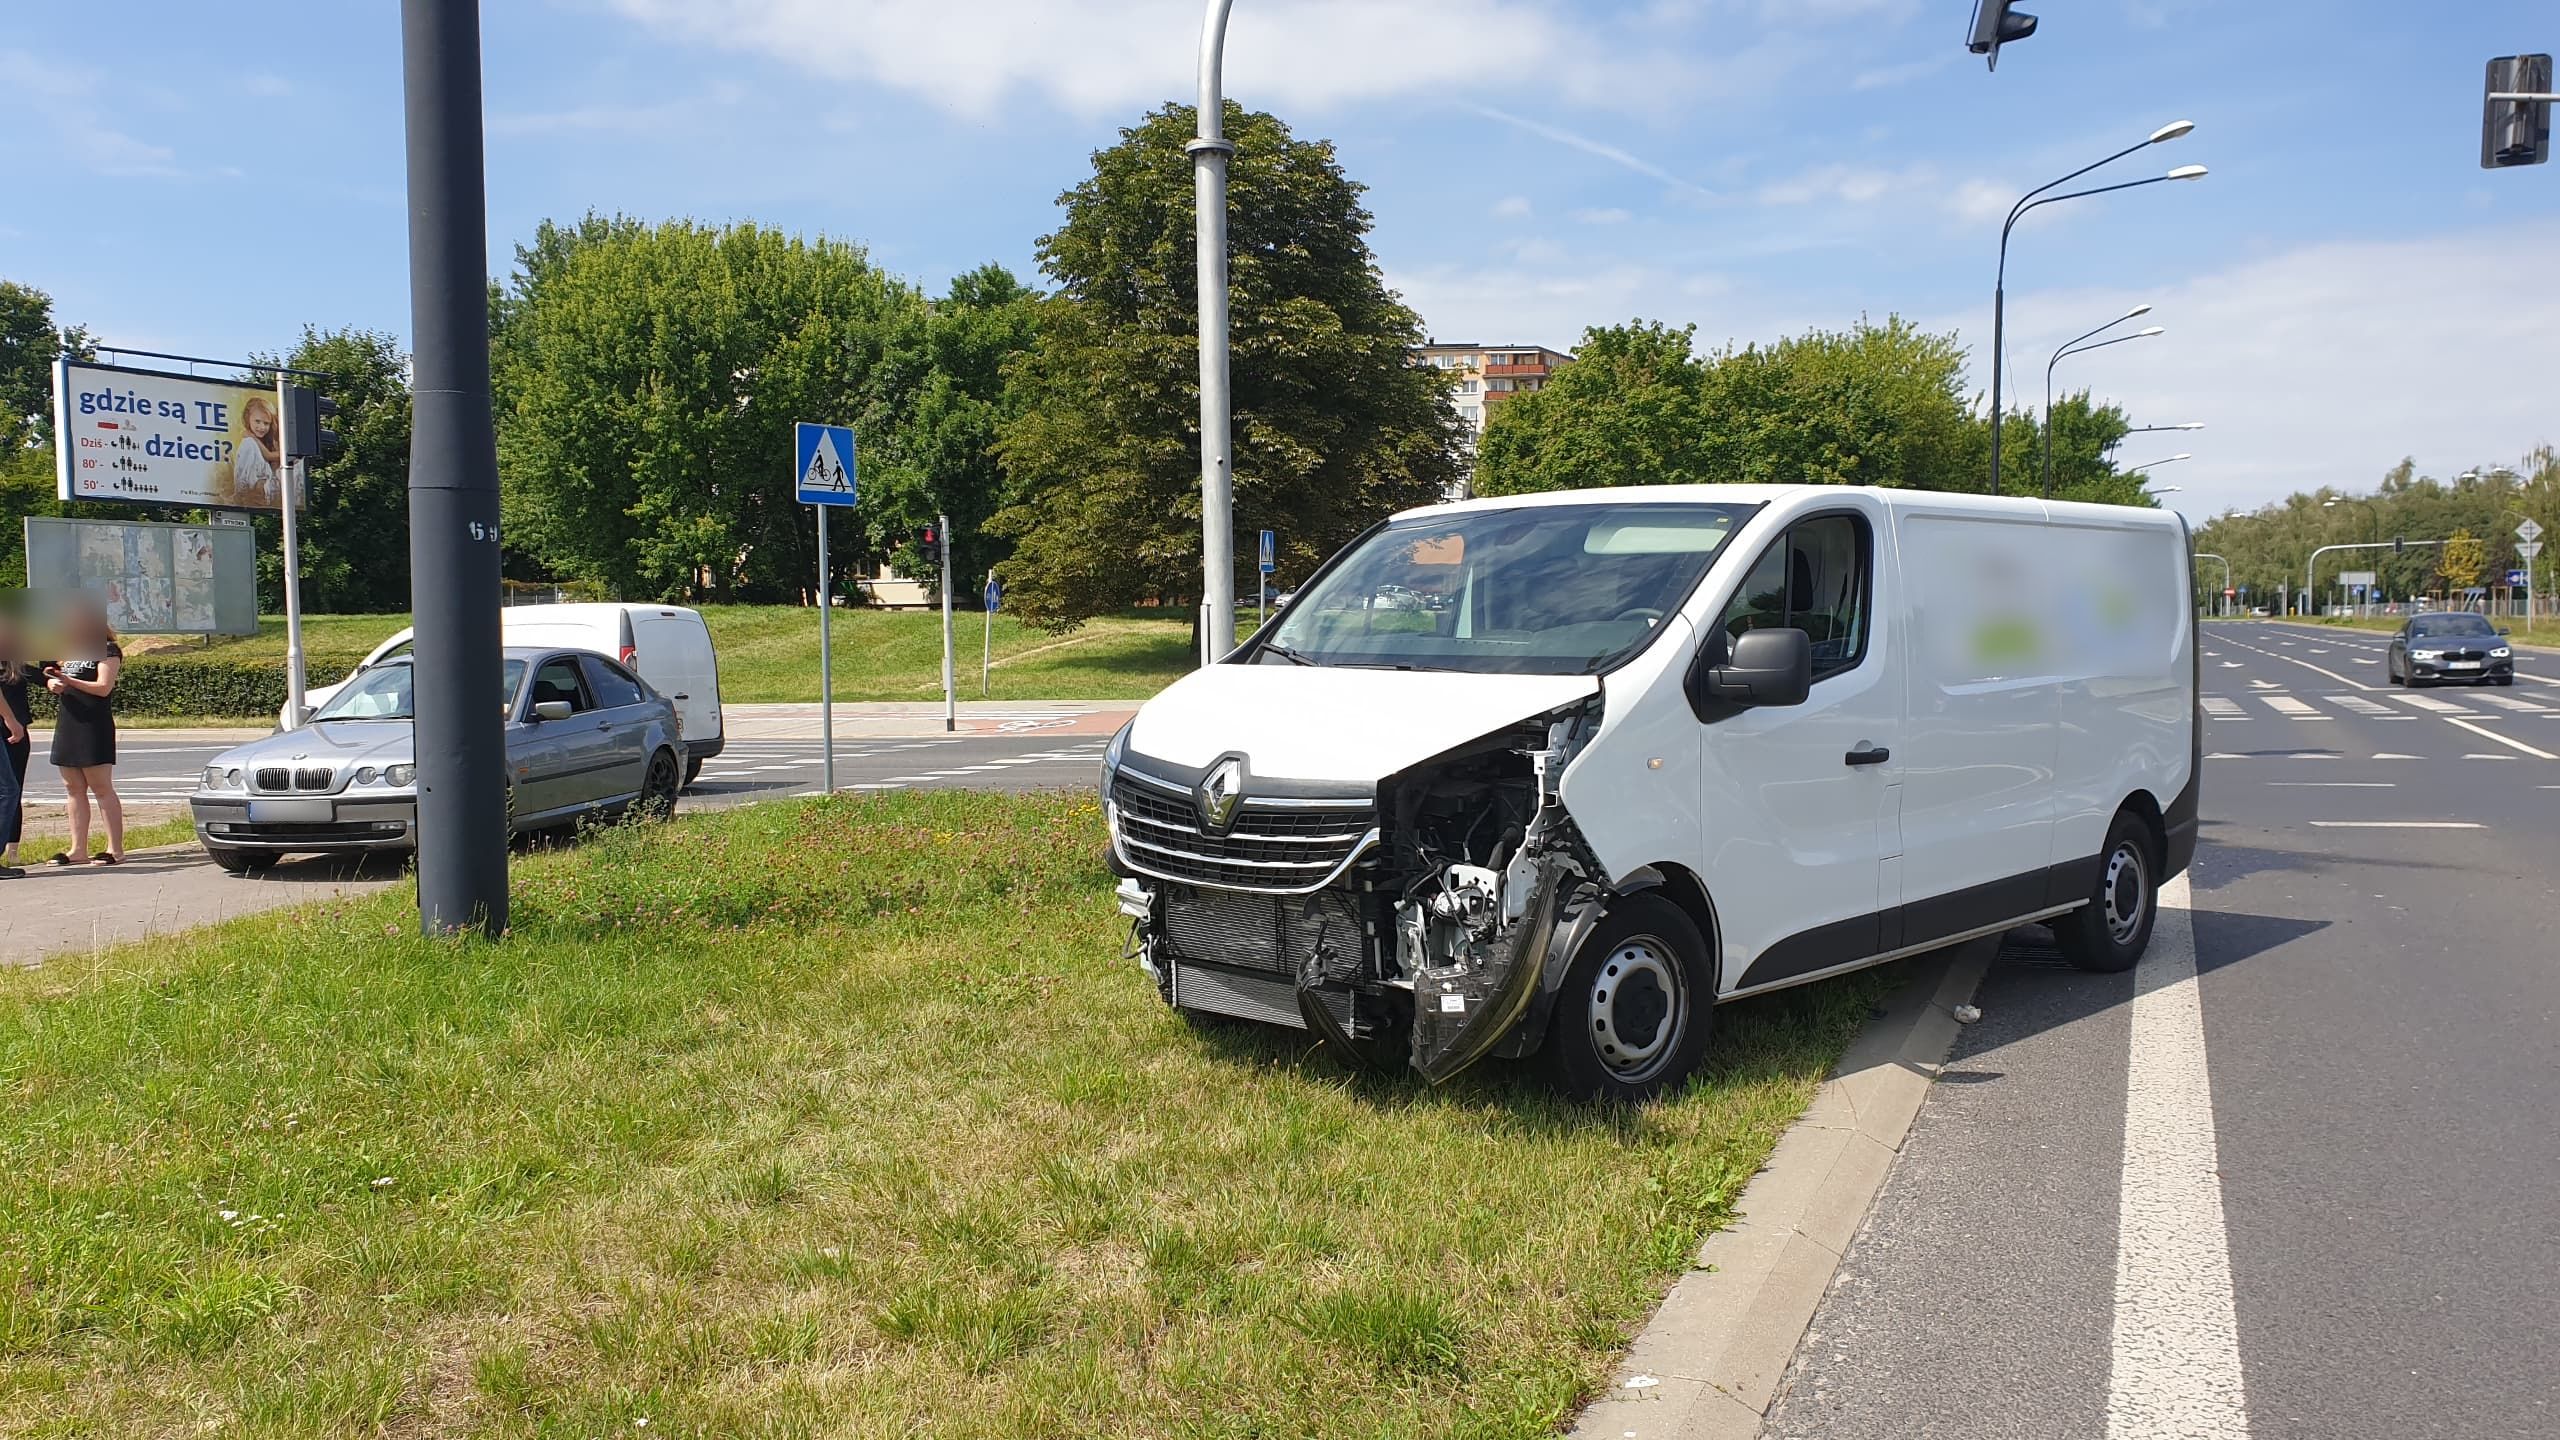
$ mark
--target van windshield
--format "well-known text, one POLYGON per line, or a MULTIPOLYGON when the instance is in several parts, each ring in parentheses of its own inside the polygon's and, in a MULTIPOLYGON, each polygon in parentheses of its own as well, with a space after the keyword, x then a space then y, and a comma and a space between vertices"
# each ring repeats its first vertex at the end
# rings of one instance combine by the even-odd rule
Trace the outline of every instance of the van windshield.
POLYGON ((1514 674, 1596 674, 1641 647, 1661 620, 1683 604, 1731 535, 1760 507, 1747 504, 1592 503, 1475 511, 1413 518, 1373 534, 1288 605, 1255 658, 1260 662, 1514 674))

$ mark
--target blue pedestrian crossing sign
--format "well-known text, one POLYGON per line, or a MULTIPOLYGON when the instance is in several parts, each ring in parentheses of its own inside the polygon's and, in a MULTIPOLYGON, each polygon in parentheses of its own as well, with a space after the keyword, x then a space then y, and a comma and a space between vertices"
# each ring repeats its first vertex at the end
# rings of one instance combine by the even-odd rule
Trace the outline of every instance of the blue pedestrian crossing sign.
POLYGON ((1276 572, 1276 532, 1266 529, 1260 531, 1259 554, 1259 566, 1262 573, 1267 575, 1276 572))
POLYGON ((799 422, 796 427, 795 468, 796 497, 799 503, 814 505, 854 506, 857 496, 855 437, 850 427, 799 422))

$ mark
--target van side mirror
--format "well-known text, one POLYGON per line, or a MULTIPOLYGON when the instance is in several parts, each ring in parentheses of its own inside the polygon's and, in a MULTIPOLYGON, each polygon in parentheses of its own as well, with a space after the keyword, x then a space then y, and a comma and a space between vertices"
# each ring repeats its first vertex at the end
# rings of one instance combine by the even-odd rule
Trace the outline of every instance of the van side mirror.
POLYGON ((1719 706, 1795 706, 1806 702, 1812 679, 1811 641, 1805 630, 1790 628, 1767 628, 1748 631, 1731 641, 1728 658, 1722 664, 1692 667, 1688 694, 1694 710, 1706 719, 1719 706))
POLYGON ((555 722, 568 720, 572 715, 572 707, 570 702, 553 700, 536 702, 531 709, 531 718, 537 721, 555 722))

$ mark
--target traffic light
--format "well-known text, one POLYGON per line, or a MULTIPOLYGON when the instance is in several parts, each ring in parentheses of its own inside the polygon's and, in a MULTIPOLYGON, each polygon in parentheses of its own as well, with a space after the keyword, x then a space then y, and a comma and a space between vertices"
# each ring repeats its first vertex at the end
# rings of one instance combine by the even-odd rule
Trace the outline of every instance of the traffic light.
POLYGON ((322 421, 335 418, 339 407, 334 400, 310 388, 288 383, 283 390, 283 426, 286 455, 296 458, 318 458, 337 445, 338 436, 323 426, 322 421))
POLYGON ((928 523, 917 532, 917 543, 920 548, 930 551, 937 547, 939 540, 939 534, 935 525, 928 523))
POLYGON ((2392 548, 2395 555, 2404 553, 2405 537, 2395 536, 2392 542, 2392 548))
POLYGON ((2002 45, 2022 40, 2034 34, 2038 24, 2036 16, 2013 10, 2011 0, 1977 0, 1977 7, 1968 42, 1969 52, 1986 56, 1989 68, 1996 70, 1997 56, 2002 45))
POLYGON ((2547 54, 2498 57, 2488 62, 2486 70, 2481 166, 2490 169, 2546 163, 2549 157, 2553 58, 2547 54))

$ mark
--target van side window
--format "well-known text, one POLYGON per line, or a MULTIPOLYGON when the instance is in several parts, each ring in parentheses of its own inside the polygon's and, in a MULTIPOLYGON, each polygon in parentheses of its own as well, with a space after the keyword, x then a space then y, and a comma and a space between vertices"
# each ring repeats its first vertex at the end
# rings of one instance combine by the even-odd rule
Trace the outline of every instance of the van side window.
POLYGON ((1814 680, 1852 669, 1864 659, 1869 623, 1871 551, 1867 524, 1852 515, 1827 515, 1799 522, 1758 558, 1725 611, 1720 624, 1727 641, 1755 628, 1795 628, 1805 630, 1811 642, 1814 680))

